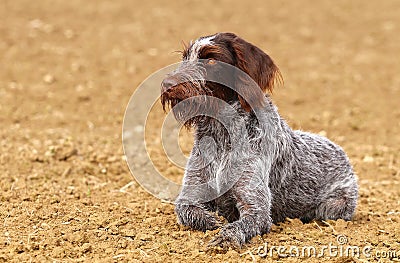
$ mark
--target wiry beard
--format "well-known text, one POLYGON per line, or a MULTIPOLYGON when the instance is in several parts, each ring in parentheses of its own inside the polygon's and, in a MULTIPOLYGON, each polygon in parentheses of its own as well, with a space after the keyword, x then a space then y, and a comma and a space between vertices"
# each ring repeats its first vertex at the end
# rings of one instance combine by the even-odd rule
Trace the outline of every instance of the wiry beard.
POLYGON ((168 94, 164 93, 161 97, 161 102, 163 106, 165 112, 169 107, 172 111, 176 120, 181 123, 187 128, 191 127, 199 120, 205 116, 202 114, 209 112, 213 107, 212 103, 210 103, 208 98, 211 94, 207 87, 203 87, 200 89, 194 89, 191 83, 182 83, 181 86, 176 88, 173 92, 168 94))
POLYGON ((210 104, 208 99, 208 95, 197 95, 182 101, 174 107, 173 106, 172 111, 177 121, 183 124, 186 128, 190 128, 196 124, 197 122, 206 117, 207 113, 210 109, 210 104))
POLYGON ((205 75, 206 73, 205 69, 201 63, 184 61, 176 71, 172 73, 179 77, 180 83, 169 91, 162 93, 161 100, 164 112, 168 108, 172 109, 174 115, 177 121, 181 123, 188 128, 192 127, 202 117, 202 112, 209 112, 207 96, 212 96, 212 92, 206 85, 205 75))

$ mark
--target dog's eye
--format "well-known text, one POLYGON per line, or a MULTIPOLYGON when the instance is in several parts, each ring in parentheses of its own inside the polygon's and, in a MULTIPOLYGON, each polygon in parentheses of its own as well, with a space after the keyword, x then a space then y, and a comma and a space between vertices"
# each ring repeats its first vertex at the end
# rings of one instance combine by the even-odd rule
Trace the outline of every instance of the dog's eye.
POLYGON ((216 60, 214 59, 208 59, 207 63, 208 65, 212 65, 216 64, 216 60))

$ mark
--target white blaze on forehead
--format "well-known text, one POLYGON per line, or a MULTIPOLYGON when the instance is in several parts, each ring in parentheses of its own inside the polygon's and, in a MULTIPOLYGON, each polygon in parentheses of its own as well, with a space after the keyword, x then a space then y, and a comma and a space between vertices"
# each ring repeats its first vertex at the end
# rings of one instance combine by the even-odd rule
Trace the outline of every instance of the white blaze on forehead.
POLYGON ((200 49, 205 46, 214 44, 212 40, 215 38, 215 35, 207 37, 198 39, 197 39, 190 49, 190 55, 188 59, 192 61, 197 60, 198 58, 200 49))

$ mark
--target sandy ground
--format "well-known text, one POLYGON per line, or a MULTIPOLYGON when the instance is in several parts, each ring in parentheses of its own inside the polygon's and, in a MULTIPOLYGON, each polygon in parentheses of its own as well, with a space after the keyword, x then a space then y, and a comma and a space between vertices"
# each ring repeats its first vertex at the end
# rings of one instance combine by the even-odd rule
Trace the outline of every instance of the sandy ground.
MULTIPOLYGON (((338 262, 396 260, 400 259, 400 155, 400 74, 400 29, 399 2, 395 0, 371 1, 169 1, 36 1, 4 1, 0 4, 0 199, 0 262, 152 262, 207 261, 224 262, 281 260, 286 262, 318 262, 322 260, 338 262), (330 221, 325 224, 303 224, 297 219, 273 226, 271 233, 254 239, 240 251, 229 251, 223 254, 205 252, 205 245, 217 231, 201 233, 177 225, 172 205, 161 201, 144 191, 133 179, 124 160, 121 139, 121 130, 124 111, 132 92, 149 75, 160 68, 178 61, 181 42, 220 31, 233 31, 268 52, 280 67, 286 84, 274 92, 273 100, 292 127, 323 134, 339 144, 346 150, 359 177, 360 197, 356 215, 352 222, 330 221), (273 254, 264 255, 260 246, 315 247, 319 253, 324 246, 337 245, 339 241, 348 246, 370 249, 370 256, 328 257, 326 252, 323 258, 279 255, 272 247, 273 254)), ((159 153, 158 140, 152 130, 149 135, 149 149, 159 168, 177 182, 182 176, 182 170, 174 168, 159 153)), ((190 148, 190 134, 182 134, 181 145, 187 152, 190 148)), ((164 114, 157 110, 151 118, 162 119, 164 114)))

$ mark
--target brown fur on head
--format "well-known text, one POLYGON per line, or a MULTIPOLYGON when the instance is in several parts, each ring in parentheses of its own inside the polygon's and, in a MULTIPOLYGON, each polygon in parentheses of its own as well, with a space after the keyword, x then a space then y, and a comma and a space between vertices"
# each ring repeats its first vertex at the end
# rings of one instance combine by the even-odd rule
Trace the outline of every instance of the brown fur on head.
POLYGON ((214 96, 226 102, 230 102, 239 101, 243 109, 250 112, 252 109, 265 106, 265 98, 264 93, 268 92, 272 93, 274 84, 277 80, 281 82, 281 76, 278 68, 269 56, 260 49, 232 33, 216 33, 218 34, 199 38, 183 50, 183 62, 178 69, 167 76, 162 83, 162 92, 161 99, 164 109, 166 105, 174 107, 179 102, 193 96, 199 95, 214 96), (238 68, 242 74, 237 74, 238 71, 224 70, 219 62, 223 62, 238 68), (224 81, 225 85, 206 80, 212 79, 212 75, 224 81))
MULTIPOLYGON (((249 75, 257 84, 263 93, 268 92, 272 93, 274 85, 276 81, 280 82, 282 81, 282 77, 278 68, 270 57, 260 49, 254 45, 246 41, 232 33, 221 33, 220 38, 226 43, 230 44, 233 50, 233 55, 236 63, 234 65, 241 70, 249 75)), ((239 78, 236 83, 238 91, 241 95, 237 95, 243 108, 247 111, 251 110, 249 103, 245 100, 242 95, 248 98, 253 103, 250 103, 253 107, 263 106, 263 100, 260 98, 256 98, 261 94, 257 94, 257 90, 249 88, 252 84, 240 77, 239 78)))

